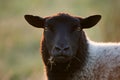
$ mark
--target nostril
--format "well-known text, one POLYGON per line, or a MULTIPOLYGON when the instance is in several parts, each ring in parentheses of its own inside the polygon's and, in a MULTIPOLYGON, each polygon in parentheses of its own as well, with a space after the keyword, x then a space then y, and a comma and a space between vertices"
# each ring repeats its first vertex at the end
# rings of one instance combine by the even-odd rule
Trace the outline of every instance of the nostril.
POLYGON ((55 49, 56 51, 60 51, 61 49, 60 48, 56 46, 55 49))
POLYGON ((65 51, 69 50, 69 47, 65 47, 64 50, 65 51))

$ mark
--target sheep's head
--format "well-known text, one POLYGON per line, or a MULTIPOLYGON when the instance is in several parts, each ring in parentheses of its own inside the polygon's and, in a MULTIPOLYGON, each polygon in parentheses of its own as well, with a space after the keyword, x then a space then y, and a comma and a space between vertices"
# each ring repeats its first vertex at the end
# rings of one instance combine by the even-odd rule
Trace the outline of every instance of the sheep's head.
POLYGON ((82 48, 82 44, 79 44, 80 41, 84 40, 84 36, 85 37, 83 33, 83 29, 88 28, 90 28, 97 24, 98 20, 99 21, 101 17, 100 15, 94 15, 86 18, 82 18, 68 15, 69 14, 66 14, 62 13, 57 15, 44 18, 43 18, 36 16, 29 15, 25 15, 25 19, 26 19, 28 23, 35 27, 39 28, 43 28, 44 30, 44 37, 47 48, 48 51, 51 58, 49 59, 51 59, 55 58, 54 59, 55 62, 62 63, 66 62, 70 60, 75 56, 76 56, 77 51, 81 45, 82 48))

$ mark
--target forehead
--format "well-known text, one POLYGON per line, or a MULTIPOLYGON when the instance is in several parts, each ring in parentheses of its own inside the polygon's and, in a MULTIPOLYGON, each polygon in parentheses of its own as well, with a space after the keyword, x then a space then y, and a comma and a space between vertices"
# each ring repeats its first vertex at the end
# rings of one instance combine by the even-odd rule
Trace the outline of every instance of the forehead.
POLYGON ((65 24, 72 24, 79 23, 80 22, 78 18, 71 16, 67 14, 59 14, 48 18, 46 21, 47 24, 55 24, 53 25, 62 23, 65 24))

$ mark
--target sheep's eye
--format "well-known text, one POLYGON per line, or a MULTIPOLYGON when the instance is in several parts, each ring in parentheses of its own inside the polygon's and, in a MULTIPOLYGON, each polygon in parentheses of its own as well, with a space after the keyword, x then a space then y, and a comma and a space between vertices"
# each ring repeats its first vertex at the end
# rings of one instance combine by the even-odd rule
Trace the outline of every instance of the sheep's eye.
POLYGON ((81 30, 80 26, 76 25, 75 24, 72 28, 72 32, 75 31, 81 31, 81 30))
POLYGON ((81 31, 81 29, 82 28, 78 27, 77 26, 76 31, 81 31))
POLYGON ((44 29, 45 31, 49 31, 48 30, 53 32, 54 31, 54 27, 50 25, 48 26, 47 24, 44 29))
POLYGON ((44 30, 47 31, 48 31, 48 27, 45 27, 44 30))

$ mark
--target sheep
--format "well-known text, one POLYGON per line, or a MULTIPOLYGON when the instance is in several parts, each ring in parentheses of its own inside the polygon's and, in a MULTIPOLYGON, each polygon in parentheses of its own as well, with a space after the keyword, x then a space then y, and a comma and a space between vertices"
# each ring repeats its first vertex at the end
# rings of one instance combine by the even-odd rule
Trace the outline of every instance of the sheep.
POLYGON ((87 29, 92 27, 96 25, 99 21, 101 19, 101 15, 94 15, 84 18, 83 18, 76 16, 72 16, 68 14, 64 13, 57 13, 59 14, 53 16, 49 16, 44 18, 37 16, 30 15, 26 15, 24 16, 27 22, 33 26, 38 28, 42 28, 44 29, 43 33, 43 37, 41 43, 41 53, 44 65, 46 70, 47 80, 120 80, 120 43, 99 43, 91 41, 86 35, 83 29, 87 29))

